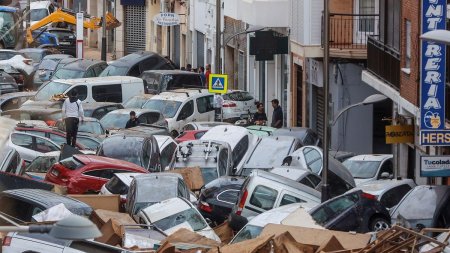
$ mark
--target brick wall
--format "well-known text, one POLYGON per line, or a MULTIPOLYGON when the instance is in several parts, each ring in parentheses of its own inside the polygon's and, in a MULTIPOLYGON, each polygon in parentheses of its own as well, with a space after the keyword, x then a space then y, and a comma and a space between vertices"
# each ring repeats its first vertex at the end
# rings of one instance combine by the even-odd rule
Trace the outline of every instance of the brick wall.
POLYGON ((353 0, 331 0, 329 4, 329 8, 331 13, 348 14, 353 14, 353 0))
POLYGON ((420 92, 419 88, 420 72, 419 70, 420 66, 420 42, 419 38, 420 34, 420 1, 414 0, 402 0, 402 7, 401 14, 402 12, 401 25, 401 63, 400 67, 405 69, 406 63, 406 22, 407 20, 411 22, 411 52, 410 75, 401 70, 400 79, 400 95, 413 104, 418 105, 420 92))

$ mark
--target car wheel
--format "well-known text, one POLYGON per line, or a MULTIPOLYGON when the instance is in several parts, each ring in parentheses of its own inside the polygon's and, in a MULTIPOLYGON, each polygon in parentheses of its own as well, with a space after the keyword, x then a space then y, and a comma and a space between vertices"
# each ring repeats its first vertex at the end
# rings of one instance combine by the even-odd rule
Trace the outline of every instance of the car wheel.
POLYGON ((377 232, 389 229, 390 225, 390 223, 387 219, 380 217, 376 217, 370 221, 369 230, 372 232, 377 232))
POLYGON ((176 130, 174 130, 171 132, 171 136, 174 138, 178 137, 179 134, 178 133, 176 130))

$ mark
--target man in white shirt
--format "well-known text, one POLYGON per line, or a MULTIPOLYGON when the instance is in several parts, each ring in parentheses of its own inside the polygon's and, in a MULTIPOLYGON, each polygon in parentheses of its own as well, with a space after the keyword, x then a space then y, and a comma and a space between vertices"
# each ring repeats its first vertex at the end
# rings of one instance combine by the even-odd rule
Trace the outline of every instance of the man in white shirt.
POLYGON ((65 122, 66 130, 66 141, 68 145, 75 147, 77 134, 78 130, 79 120, 84 121, 84 113, 83 108, 81 102, 77 97, 77 93, 74 89, 65 101, 62 107, 62 117, 65 122))
POLYGON ((218 121, 222 121, 222 111, 223 101, 224 101, 221 94, 216 93, 214 96, 213 102, 213 106, 215 110, 215 116, 216 114, 215 120, 218 121))

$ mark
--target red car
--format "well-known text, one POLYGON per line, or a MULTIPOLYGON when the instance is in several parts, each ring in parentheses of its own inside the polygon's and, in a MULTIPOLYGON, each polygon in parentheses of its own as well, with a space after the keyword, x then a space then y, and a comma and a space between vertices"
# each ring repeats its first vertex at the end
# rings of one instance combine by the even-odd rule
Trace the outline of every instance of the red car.
POLYGON ((208 131, 206 130, 189 130, 181 133, 175 140, 178 144, 179 143, 186 141, 190 141, 199 139, 208 131))
POLYGON ((66 186, 69 194, 98 193, 106 182, 113 177, 114 173, 127 173, 131 172, 148 173, 148 171, 143 168, 132 163, 116 159, 91 155, 74 155, 74 156, 63 160, 53 165, 48 171, 45 178, 46 181, 59 185, 66 186))

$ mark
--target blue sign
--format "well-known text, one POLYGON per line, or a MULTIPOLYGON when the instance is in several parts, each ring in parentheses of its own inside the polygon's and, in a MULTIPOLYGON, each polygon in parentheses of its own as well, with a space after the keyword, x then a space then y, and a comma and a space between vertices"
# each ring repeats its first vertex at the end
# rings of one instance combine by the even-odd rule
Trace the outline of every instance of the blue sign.
POLYGON ((223 94, 227 93, 228 89, 228 77, 227 75, 215 74, 210 74, 209 77, 209 82, 208 89, 210 93, 219 93, 223 94))
MULTIPOLYGON (((422 41, 421 56, 421 101, 420 105, 421 115, 421 130, 441 130, 445 129, 445 81, 446 45, 426 41, 422 41)), ((446 0, 422 0, 422 33, 438 29, 446 30, 446 15, 447 5, 446 0)), ((421 142, 425 136, 421 135, 421 142)), ((438 143, 433 145, 440 145, 438 143)))

